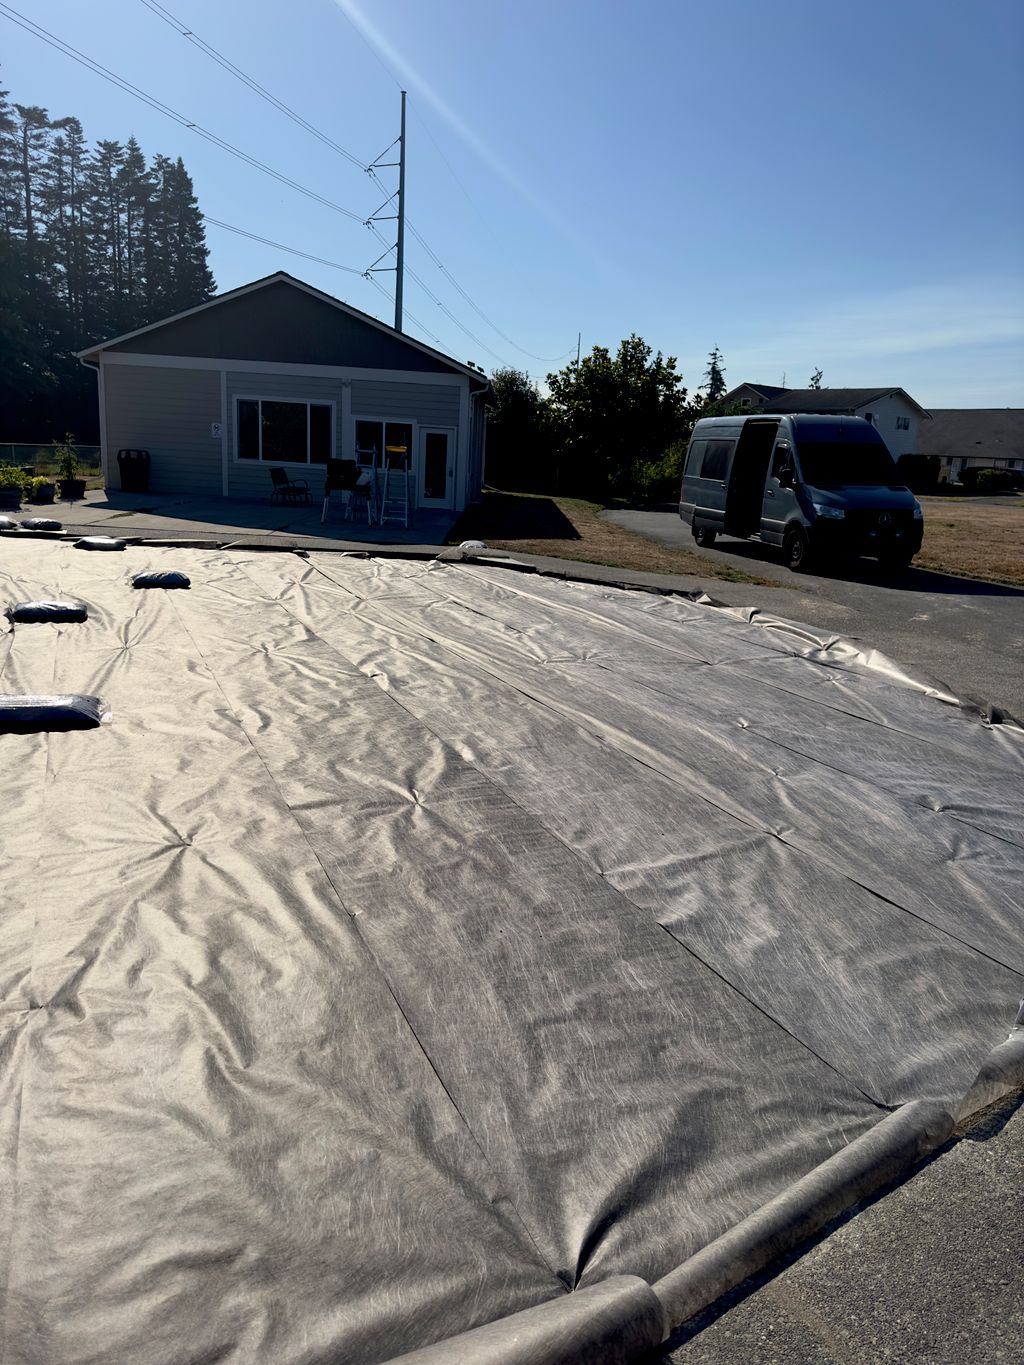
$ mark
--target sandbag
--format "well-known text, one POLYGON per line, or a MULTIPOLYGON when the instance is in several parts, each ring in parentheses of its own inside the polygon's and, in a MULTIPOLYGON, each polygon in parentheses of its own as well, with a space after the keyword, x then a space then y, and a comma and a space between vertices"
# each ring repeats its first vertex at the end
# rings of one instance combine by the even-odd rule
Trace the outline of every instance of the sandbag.
POLYGON ((24 520, 21 524, 23 529, 38 531, 59 531, 63 529, 62 523, 55 519, 43 517, 32 517, 24 520))
POLYGON ((141 589, 161 588, 166 589, 188 589, 190 585, 190 578, 181 571, 147 571, 133 575, 132 584, 134 588, 141 589))
POLYGON ((17 531, 21 529, 19 522, 5 515, 0 515, 0 531, 17 531))
POLYGON ((108 550, 124 550, 126 546, 126 541, 105 536, 88 536, 74 542, 74 548, 99 551, 108 550))
POLYGON ((100 697, 74 694, 46 696, 34 695, 0 695, 0 734, 21 734, 92 729, 100 725, 108 714, 100 697))
POLYGON ((38 600, 18 603, 7 608, 6 614, 11 621, 17 623, 62 622, 84 622, 88 616, 87 606, 80 602, 61 600, 38 600))

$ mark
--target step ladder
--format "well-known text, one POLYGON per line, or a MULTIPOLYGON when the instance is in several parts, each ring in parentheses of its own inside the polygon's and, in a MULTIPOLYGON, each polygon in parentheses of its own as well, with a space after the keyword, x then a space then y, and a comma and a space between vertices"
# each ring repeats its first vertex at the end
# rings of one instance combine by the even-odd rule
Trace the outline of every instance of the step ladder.
POLYGON ((386 446, 384 450, 379 525, 389 521, 401 522, 406 529, 409 525, 410 503, 410 482, 411 474, 408 448, 404 446, 386 446))
POLYGON ((380 498, 380 459, 376 445, 370 448, 356 446, 356 458, 362 475, 368 475, 367 483, 360 480, 359 496, 363 496, 365 491, 368 525, 374 524, 378 518, 378 511, 381 505, 380 498), (368 466, 366 462, 366 456, 370 457, 368 466))

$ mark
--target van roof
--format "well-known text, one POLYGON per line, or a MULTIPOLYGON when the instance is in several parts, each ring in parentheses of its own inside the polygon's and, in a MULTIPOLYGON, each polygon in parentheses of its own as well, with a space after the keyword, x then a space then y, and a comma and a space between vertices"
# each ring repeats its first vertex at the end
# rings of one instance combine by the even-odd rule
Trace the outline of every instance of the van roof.
POLYGON ((855 424, 865 426, 871 426, 864 418, 844 415, 799 413, 775 414, 757 412, 749 414, 741 414, 699 419, 695 426, 721 428, 740 425, 752 421, 778 421, 787 420, 798 422, 801 427, 808 426, 834 427, 838 425, 855 424))

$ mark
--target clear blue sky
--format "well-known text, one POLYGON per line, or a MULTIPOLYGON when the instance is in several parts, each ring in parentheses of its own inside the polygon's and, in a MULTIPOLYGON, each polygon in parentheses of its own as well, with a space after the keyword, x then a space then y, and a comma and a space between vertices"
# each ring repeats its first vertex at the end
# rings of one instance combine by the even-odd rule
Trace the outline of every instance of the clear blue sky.
MULTIPOLYGON (((400 84, 409 89, 408 218, 497 330, 475 312, 412 237, 407 263, 477 340, 468 338, 413 280, 406 281, 407 329, 489 369, 506 362, 541 376, 577 345, 609 344, 634 331, 679 361, 688 385, 697 387, 712 345, 723 351, 728 382, 805 383, 816 365, 830 386, 900 384, 927 406, 1024 406, 1024 7, 1017 0, 632 0, 188 0, 160 0, 165 9, 357 157, 370 162, 397 134, 400 84)), ((345 208, 367 216, 380 200, 367 176, 251 93, 137 0, 9 0, 13 7, 196 122, 345 208)), ((183 156, 206 214, 338 263, 364 270, 382 249, 364 227, 252 170, 0 18, 0 79, 15 101, 81 117, 88 139, 138 137, 145 152, 183 156)), ((283 268, 389 321, 390 305, 365 280, 208 227, 211 265, 222 290, 283 268)))

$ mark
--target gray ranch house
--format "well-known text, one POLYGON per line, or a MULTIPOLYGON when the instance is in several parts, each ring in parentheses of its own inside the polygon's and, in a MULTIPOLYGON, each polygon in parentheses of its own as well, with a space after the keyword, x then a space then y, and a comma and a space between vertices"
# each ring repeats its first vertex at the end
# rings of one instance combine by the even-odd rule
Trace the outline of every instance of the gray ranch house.
POLYGON ((488 380, 481 370, 445 355, 284 272, 277 272, 177 315, 85 349, 77 358, 97 371, 103 472, 107 488, 118 488, 117 451, 126 448, 151 452, 150 489, 155 492, 262 499, 271 492, 270 467, 282 466, 292 478, 306 477, 314 498, 321 496, 327 458, 354 460, 367 467, 388 446, 409 451, 414 506, 459 511, 479 497, 482 485, 488 380))
POLYGON ((849 388, 793 389, 747 382, 738 386, 725 395, 726 403, 759 412, 774 414, 804 413, 861 416, 877 428, 895 460, 918 453, 921 422, 931 415, 904 390, 898 387, 872 388, 849 388))

